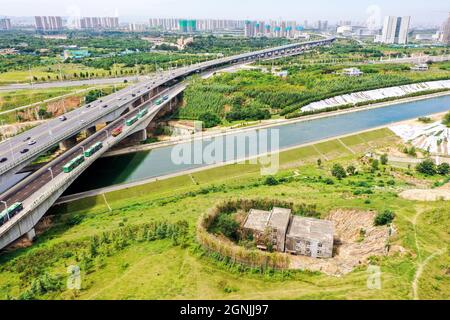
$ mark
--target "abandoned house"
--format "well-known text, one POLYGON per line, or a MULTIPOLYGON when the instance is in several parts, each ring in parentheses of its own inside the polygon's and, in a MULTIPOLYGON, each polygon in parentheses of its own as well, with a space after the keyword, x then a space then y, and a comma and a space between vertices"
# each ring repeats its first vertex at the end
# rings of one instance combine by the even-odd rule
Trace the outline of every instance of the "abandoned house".
POLYGON ((327 258, 332 257, 333 247, 334 227, 332 222, 318 219, 293 216, 290 209, 280 208, 275 207, 270 211, 251 209, 243 225, 243 231, 247 234, 252 234, 258 248, 262 250, 268 250, 270 245, 274 251, 285 252, 297 255, 301 255, 310 256, 316 258, 327 258))
POLYGON ((285 248, 285 238, 291 214, 291 209, 279 208, 274 207, 271 211, 266 211, 254 209, 251 209, 244 223, 243 228, 244 232, 252 234, 258 248, 264 250, 268 250, 270 245, 274 251, 284 252, 285 248))
POLYGON ((333 249, 333 239, 334 229, 333 224, 331 221, 295 216, 293 216, 291 220, 289 228, 286 235, 286 252, 298 255, 304 255, 316 258, 328 258, 332 257, 333 249))

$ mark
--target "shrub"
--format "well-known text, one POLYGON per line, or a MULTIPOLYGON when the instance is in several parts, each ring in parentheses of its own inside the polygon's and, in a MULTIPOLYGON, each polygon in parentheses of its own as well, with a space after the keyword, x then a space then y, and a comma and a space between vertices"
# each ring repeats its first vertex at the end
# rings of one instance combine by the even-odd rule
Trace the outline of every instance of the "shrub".
POLYGON ((431 176, 435 175, 437 172, 436 166, 432 160, 428 159, 423 161, 416 166, 416 171, 423 174, 431 176))
POLYGON ((356 173, 356 167, 352 165, 351 165, 347 167, 347 173, 350 175, 355 175, 356 173))
POLYGON ((264 183, 265 185, 274 186, 279 184, 279 181, 273 176, 267 176, 264 181, 264 183))
POLYGON ((447 126, 448 127, 450 127, 450 112, 449 112, 444 116, 443 123, 443 124, 447 126))
POLYGON ((204 129, 205 128, 209 128, 214 127, 220 124, 221 122, 221 120, 218 115, 208 112, 201 114, 198 118, 198 120, 203 122, 204 129))
POLYGON ((384 155, 381 155, 380 159, 380 163, 383 165, 386 165, 388 162, 388 155, 386 154, 382 154, 384 155))
POLYGON ((346 177, 347 175, 345 169, 341 166, 343 165, 338 164, 334 164, 333 168, 332 168, 331 172, 333 176, 340 180, 346 177))
POLYGON ((450 172, 450 165, 447 163, 443 163, 439 165, 438 165, 436 170, 438 174, 443 175, 448 175, 450 172))
POLYGON ((375 218, 374 222, 375 226, 381 226, 389 224, 394 220, 395 216, 395 215, 392 211, 388 210, 386 210, 383 212, 378 214, 375 218))
POLYGON ((215 233, 220 233, 229 238, 235 241, 239 240, 239 233, 238 235, 239 223, 229 214, 219 214, 219 215, 216 219, 211 227, 211 229, 215 233))
POLYGON ((371 163, 371 171, 374 172, 378 170, 379 170, 379 161, 377 159, 373 159, 371 163))

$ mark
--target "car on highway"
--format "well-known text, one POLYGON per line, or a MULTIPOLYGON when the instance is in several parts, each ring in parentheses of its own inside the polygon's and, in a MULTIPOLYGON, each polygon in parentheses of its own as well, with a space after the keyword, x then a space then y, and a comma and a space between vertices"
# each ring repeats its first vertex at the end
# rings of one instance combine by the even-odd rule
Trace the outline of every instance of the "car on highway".
POLYGON ((65 116, 60 116, 59 119, 61 121, 66 121, 67 119, 67 117, 65 116))
POLYGON ((31 139, 31 137, 28 137, 24 139, 23 142, 25 142, 31 139))
POLYGON ((133 98, 134 97, 137 95, 133 93, 131 94, 133 98))
POLYGON ((28 146, 29 144, 30 146, 36 144, 36 141, 35 140, 31 140, 28 142, 28 146))
POLYGON ((6 157, 2 157, 1 159, 0 157, 0 163, 6 162, 8 159, 6 157))
POLYGON ((86 104, 86 108, 90 108, 91 106, 89 103, 87 106, 86 104))
POLYGON ((21 150, 20 153, 23 154, 27 153, 29 150, 30 149, 25 148, 21 150))
POLYGON ((109 106, 106 104, 101 107, 103 108, 107 108, 109 106))

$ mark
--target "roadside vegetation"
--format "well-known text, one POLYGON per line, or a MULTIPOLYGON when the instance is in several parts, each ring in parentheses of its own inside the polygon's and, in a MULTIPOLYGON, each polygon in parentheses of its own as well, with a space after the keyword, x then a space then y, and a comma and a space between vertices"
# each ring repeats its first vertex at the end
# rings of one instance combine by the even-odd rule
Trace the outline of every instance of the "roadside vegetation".
POLYGON ((23 123, 48 119, 74 109, 85 103, 88 103, 102 96, 110 94, 127 86, 127 84, 119 84, 117 85, 76 86, 74 87, 60 87, 41 89, 30 89, 6 91, 0 92, 0 112, 4 112, 0 116, 0 125, 23 123), (26 108, 20 108, 25 106, 30 106, 26 108))

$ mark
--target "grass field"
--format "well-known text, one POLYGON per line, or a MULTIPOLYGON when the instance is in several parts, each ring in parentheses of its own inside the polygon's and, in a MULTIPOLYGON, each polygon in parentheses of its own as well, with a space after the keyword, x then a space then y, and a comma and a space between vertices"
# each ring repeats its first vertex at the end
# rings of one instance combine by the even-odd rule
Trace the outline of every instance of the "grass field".
MULTIPOLYGON (((447 252, 428 258, 440 250, 446 250, 450 241, 448 231, 450 207, 446 202, 422 203, 397 198, 397 192, 411 186, 404 178, 406 171, 385 166, 373 173, 357 159, 361 154, 353 154, 336 139, 328 142, 283 152, 280 157, 281 170, 275 178, 292 177, 274 186, 266 185, 257 165, 229 165, 84 199, 51 208, 52 227, 40 236, 32 247, 18 250, 0 256, 0 299, 29 297, 23 294, 35 287, 32 298, 49 299, 331 299, 413 299, 417 296, 422 299, 450 298, 449 261, 447 252), (331 209, 346 208, 381 211, 389 208, 396 213, 395 225, 396 233, 391 239, 391 247, 402 246, 405 252, 372 258, 372 263, 382 268, 382 290, 372 290, 367 287, 367 266, 363 265, 343 277, 335 277, 304 271, 267 271, 243 269, 236 265, 226 264, 204 254, 194 240, 195 226, 201 214, 224 199, 265 197, 315 205, 324 218, 331 209), (98 253, 90 260, 86 258, 89 252, 93 255, 89 242, 93 236, 100 236, 107 231, 161 221, 174 223, 183 219, 189 223, 189 233, 186 241, 176 245, 169 239, 149 241, 135 241, 123 238, 125 245, 111 247, 111 251, 98 253), (334 185, 325 184, 323 178, 330 177, 330 167, 336 163, 357 165, 360 174, 340 180, 333 179, 334 185), (82 272, 82 290, 68 290, 64 287, 68 265, 80 264, 82 272), (319 155, 316 149, 330 158, 320 168, 315 164, 319 155), (418 278, 416 272, 422 264, 423 271, 418 278), (366 191, 358 196, 354 192, 362 189, 366 191), (416 292, 412 289, 415 280, 418 284, 416 292), (395 186, 386 182, 395 178, 395 186)), ((389 130, 383 129, 340 139, 353 148, 366 151, 375 148, 399 143, 389 130)), ((428 179, 415 175, 417 179, 428 179)))
POLYGON ((92 78, 105 77, 109 76, 108 72, 102 69, 97 69, 88 67, 81 64, 66 63, 63 63, 54 65, 34 67, 29 70, 16 70, 0 73, 0 85, 16 83, 21 83, 33 81, 33 82, 54 81, 64 79, 68 80, 72 80, 77 78, 80 72, 93 74, 92 78), (73 73, 78 73, 76 78, 73 73))

